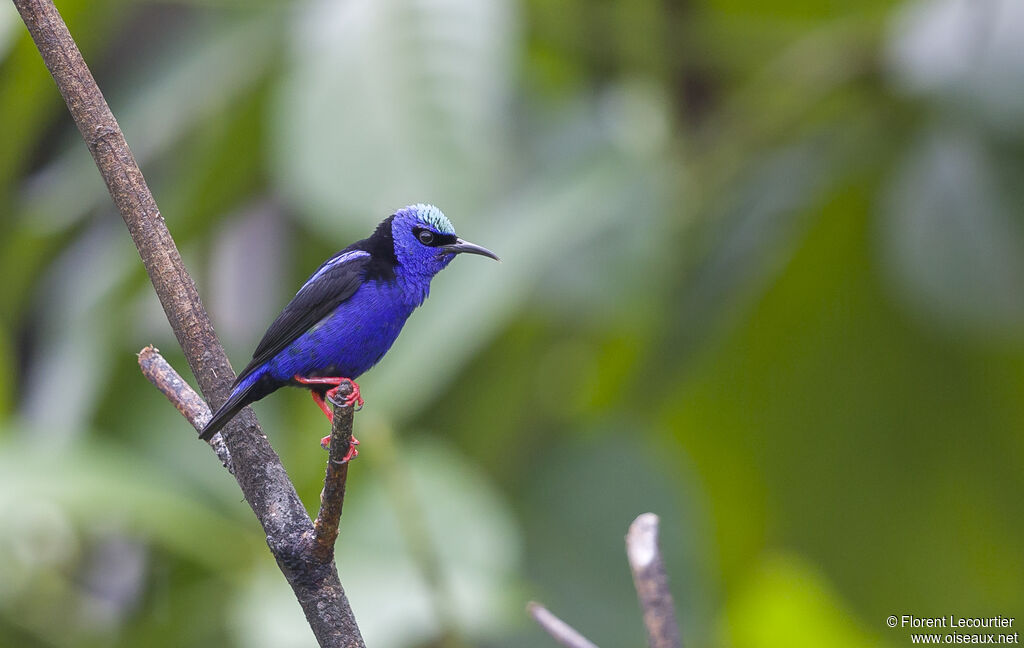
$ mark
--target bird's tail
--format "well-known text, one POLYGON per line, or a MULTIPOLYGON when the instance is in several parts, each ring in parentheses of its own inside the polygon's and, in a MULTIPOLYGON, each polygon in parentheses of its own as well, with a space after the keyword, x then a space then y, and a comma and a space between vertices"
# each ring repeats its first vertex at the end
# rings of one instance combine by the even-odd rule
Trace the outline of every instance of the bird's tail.
POLYGON ((209 440, 222 428, 242 409, 251 402, 245 398, 246 394, 240 390, 236 390, 229 399, 215 412, 210 420, 204 427, 200 433, 199 438, 203 440, 209 440))
POLYGON ((237 384, 228 400, 216 411, 200 433, 199 438, 208 441, 236 415, 246 406, 264 397, 276 388, 271 386, 265 371, 261 369, 245 377, 237 384))

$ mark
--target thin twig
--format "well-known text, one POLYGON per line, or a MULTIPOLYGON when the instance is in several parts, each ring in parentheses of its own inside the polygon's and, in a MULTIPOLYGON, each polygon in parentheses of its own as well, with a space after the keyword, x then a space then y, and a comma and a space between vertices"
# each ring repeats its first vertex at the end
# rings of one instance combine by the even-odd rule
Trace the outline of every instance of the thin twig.
POLYGON ((669 590, 667 577, 658 544, 659 517, 652 513, 646 513, 637 517, 631 525, 626 536, 626 551, 643 615, 650 648, 680 648, 681 640, 672 596, 669 590))
POLYGON ((343 401, 344 397, 351 393, 351 386, 342 383, 339 390, 340 402, 332 398, 328 400, 332 407, 334 416, 324 486, 322 491, 320 508, 314 524, 313 547, 314 556, 323 561, 333 560, 334 548, 339 532, 339 524, 343 506, 349 463, 343 460, 348 451, 353 440, 352 432, 354 408, 343 401))
MULTIPOLYGON (((166 397, 197 431, 201 430, 213 415, 207 404, 162 356, 158 349, 150 345, 142 349, 138 355, 139 365, 144 376, 166 397)), ((230 454, 222 436, 218 433, 211 438, 209 443, 225 468, 230 472, 234 472, 230 454)))
POLYGON ((534 602, 529 602, 526 609, 539 625, 560 644, 568 648, 596 648, 598 647, 572 627, 553 614, 541 604, 534 602))
MULTIPOLYGON (((174 242, 117 123, 52 0, 13 0, 85 141, 138 250, 170 324, 207 401, 215 408, 227 400, 234 374, 174 242)), ((292 588, 320 645, 363 648, 364 644, 332 561, 322 562, 311 556, 313 525, 279 459, 250 410, 245 410, 233 419, 224 430, 225 441, 232 457, 235 479, 266 533, 268 545, 292 588)))

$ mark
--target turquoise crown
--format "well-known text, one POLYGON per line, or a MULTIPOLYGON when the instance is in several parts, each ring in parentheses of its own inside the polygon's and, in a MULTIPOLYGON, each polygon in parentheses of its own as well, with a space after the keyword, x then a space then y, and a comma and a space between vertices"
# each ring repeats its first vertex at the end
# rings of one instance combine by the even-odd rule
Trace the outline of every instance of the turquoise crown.
POLYGON ((418 219, 433 228, 438 232, 444 234, 455 234, 455 230, 452 224, 438 207, 428 204, 416 204, 407 208, 415 213, 418 219))

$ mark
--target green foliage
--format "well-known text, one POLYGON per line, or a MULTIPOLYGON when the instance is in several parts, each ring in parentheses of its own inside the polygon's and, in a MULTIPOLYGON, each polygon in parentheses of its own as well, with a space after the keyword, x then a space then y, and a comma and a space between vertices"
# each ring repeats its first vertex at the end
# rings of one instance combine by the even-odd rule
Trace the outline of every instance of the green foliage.
MULTIPOLYGON (((445 271, 386 359, 361 382, 368 405, 357 417, 362 454, 353 466, 339 544, 341 576, 371 646, 547 644, 521 611, 527 598, 540 599, 601 645, 638 645, 644 640, 621 544, 629 520, 648 509, 662 515, 664 549, 688 646, 896 646, 905 638, 883 625, 889 613, 1019 615, 1023 608, 1024 382, 1024 223, 1021 219, 1024 12, 1014 0, 817 3, 804 0, 672 2, 612 0, 352 0, 340 3, 82 3, 60 3, 127 136, 237 366, 289 295, 323 258, 405 203, 439 204, 463 235, 500 253, 502 265, 461 260, 445 271)), ((187 368, 95 170, 12 6, 0 5, 0 205, 0 646, 309 646, 313 640, 236 487, 173 409, 138 374, 133 353, 153 342, 184 372, 187 368)), ((314 507, 323 481, 322 419, 305 394, 289 390, 255 406, 306 504, 314 507)))

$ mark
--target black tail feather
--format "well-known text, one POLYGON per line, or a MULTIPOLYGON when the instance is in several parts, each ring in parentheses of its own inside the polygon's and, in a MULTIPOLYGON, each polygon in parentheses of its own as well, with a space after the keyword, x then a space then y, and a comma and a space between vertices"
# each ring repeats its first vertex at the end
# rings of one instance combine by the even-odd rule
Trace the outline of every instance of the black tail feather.
POLYGON ((236 392, 215 412, 210 420, 204 427, 200 433, 199 438, 203 440, 209 440, 235 416, 241 410, 256 399, 247 397, 252 390, 247 390, 242 392, 236 392))
POLYGON ((248 405, 261 399, 286 384, 288 381, 278 381, 264 373, 256 379, 250 382, 246 388, 233 392, 229 399, 218 409, 200 433, 200 439, 208 440, 222 428, 239 412, 248 405))

